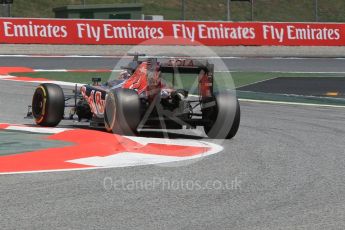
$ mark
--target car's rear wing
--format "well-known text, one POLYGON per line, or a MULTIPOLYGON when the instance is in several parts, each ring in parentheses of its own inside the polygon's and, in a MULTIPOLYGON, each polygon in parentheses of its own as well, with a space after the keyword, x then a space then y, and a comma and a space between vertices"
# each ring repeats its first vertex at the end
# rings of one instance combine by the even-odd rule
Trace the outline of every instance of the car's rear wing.
POLYGON ((151 64, 151 67, 158 65, 159 71, 167 73, 192 73, 199 74, 202 70, 208 75, 213 76, 214 69, 214 65, 209 63, 207 60, 198 59, 178 58, 171 58, 167 60, 162 61, 155 57, 149 57, 144 54, 135 53, 128 55, 133 56, 133 61, 127 66, 123 66, 120 68, 129 70, 134 71, 141 62, 146 61, 151 64), (139 57, 146 57, 143 59, 139 60, 139 57))
POLYGON ((163 72, 172 73, 194 73, 198 74, 202 71, 209 74, 213 74, 214 69, 214 65, 209 63, 208 62, 203 60, 189 59, 171 59, 166 62, 162 63, 160 63, 159 67, 159 71, 163 72))

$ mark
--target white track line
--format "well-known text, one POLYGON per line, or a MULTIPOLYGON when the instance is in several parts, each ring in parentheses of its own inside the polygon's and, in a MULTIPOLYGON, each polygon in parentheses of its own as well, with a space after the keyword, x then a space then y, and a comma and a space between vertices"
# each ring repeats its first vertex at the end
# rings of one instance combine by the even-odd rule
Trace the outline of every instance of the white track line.
POLYGON ((272 78, 266 79, 251 83, 246 84, 238 87, 239 88, 245 87, 251 85, 264 82, 275 79, 279 78, 278 77, 274 77, 272 78))
POLYGON ((291 102, 275 101, 263 100, 245 99, 239 99, 240 101, 247 102, 261 103, 272 104, 290 105, 308 106, 315 107, 321 107, 338 108, 345 108, 345 104, 344 106, 340 105, 336 105, 318 104, 307 103, 291 102))
POLYGON ((62 128, 58 128, 36 127, 25 126, 17 125, 9 125, 5 130, 21 131, 26 132, 36 133, 49 134, 55 134, 60 133, 66 131, 71 129, 62 128))
MULTIPOLYGON (((35 72, 70 72, 81 73, 85 72, 90 73, 96 73, 103 72, 107 69, 72 69, 74 70, 66 69, 34 69, 35 72)), ((110 69, 106 71, 112 72, 119 72, 123 70, 112 70, 110 69)), ((106 73, 108 72, 104 72, 106 73)))
POLYGON ((0 75, 0 79, 4 79, 7 80, 5 79, 15 78, 15 76, 7 75, 0 75))

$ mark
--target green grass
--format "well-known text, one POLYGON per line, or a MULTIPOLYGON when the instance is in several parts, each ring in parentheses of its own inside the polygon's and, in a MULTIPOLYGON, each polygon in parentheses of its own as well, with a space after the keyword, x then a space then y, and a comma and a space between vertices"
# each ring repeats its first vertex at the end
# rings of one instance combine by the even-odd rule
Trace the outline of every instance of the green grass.
MULTIPOLYGON (((315 21, 314 10, 314 0, 255 0, 254 15, 254 19, 258 21, 315 21)), ((72 4, 80 4, 81 0, 15 0, 12 8, 14 17, 55 17, 51 8, 72 4)), ((186 3, 186 20, 226 20, 226 0, 187 0, 186 3)), ((115 3, 138 2, 144 3, 144 14, 164 15, 165 19, 181 19, 181 0, 171 0, 167 1, 157 0, 85 0, 87 4, 106 4, 115 3)), ((318 0, 319 4, 319 17, 320 21, 326 21, 341 22, 345 21, 345 0, 318 0)), ((237 21, 247 21, 251 20, 250 14, 251 10, 250 3, 246 2, 232 2, 231 7, 232 20, 237 21)))

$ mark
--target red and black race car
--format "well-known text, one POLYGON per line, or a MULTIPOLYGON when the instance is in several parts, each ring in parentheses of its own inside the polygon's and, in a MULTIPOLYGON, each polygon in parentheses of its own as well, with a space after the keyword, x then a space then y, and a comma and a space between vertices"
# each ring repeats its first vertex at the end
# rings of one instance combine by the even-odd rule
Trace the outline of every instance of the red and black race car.
POLYGON ((71 120, 75 114, 80 121, 85 119, 90 121, 90 125, 94 127, 105 127, 106 131, 128 135, 135 134, 138 130, 147 129, 174 129, 203 127, 209 138, 229 139, 235 136, 238 130, 240 122, 240 108, 238 100, 234 92, 230 90, 219 91, 214 89, 214 65, 202 60, 174 58, 160 62, 157 58, 139 58, 140 55, 135 55, 133 59, 117 79, 100 84, 101 79, 93 78, 93 85, 85 85, 75 91, 73 95, 65 95, 61 87, 55 84, 45 83, 38 86, 33 96, 32 105, 32 115, 38 125, 52 127, 57 126, 64 117, 65 109, 71 107, 73 112, 70 116, 71 120), (75 102, 71 105, 67 102, 71 100, 75 102))

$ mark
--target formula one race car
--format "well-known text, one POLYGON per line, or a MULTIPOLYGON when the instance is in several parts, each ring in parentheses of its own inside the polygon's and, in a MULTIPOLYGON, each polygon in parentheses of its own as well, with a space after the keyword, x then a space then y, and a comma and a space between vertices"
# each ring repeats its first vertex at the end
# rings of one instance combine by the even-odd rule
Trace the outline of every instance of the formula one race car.
POLYGON ((65 95, 61 87, 55 84, 45 83, 38 86, 33 96, 32 103, 32 115, 38 125, 52 127, 57 126, 64 117, 66 108, 71 108, 70 119, 77 115, 79 120, 89 120, 92 127, 105 127, 106 131, 128 135, 135 134, 138 130, 147 129, 175 129, 203 127, 205 132, 210 138, 229 139, 235 136, 238 130, 240 121, 240 110, 239 103, 234 93, 230 90, 219 92, 214 92, 214 65, 202 60, 188 59, 171 59, 159 62, 157 58, 139 58, 140 55, 135 55, 133 60, 128 66, 124 67, 125 71, 121 73, 119 78, 100 84, 101 79, 93 78, 93 85, 84 85, 80 89, 76 88, 73 95, 65 95), (66 103, 72 99, 74 103, 71 105, 66 103))

